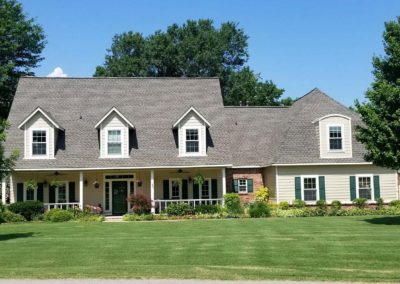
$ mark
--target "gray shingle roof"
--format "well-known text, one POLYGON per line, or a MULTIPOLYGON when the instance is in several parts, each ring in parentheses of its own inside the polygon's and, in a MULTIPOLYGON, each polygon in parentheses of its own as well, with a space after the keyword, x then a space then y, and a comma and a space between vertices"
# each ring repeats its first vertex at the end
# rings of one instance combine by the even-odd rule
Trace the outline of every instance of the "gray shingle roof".
MULTIPOLYGON (((65 128, 65 146, 57 149, 55 160, 23 160, 22 156, 17 163, 16 169, 82 168, 149 167, 215 165, 254 166, 263 166, 275 163, 294 163, 337 162, 319 158, 318 140, 312 122, 317 118, 327 114, 339 113, 352 117, 355 124, 358 120, 357 115, 316 89, 297 101, 290 108, 276 107, 224 107, 220 90, 219 80, 214 78, 43 78, 24 77, 20 80, 9 117, 11 127, 8 133, 6 148, 8 152, 16 148, 23 150, 24 132, 17 127, 38 105, 65 128), (130 152, 130 159, 100 159, 98 134, 94 126, 114 105, 135 126, 134 135, 136 139, 130 152), (200 112, 211 124, 206 157, 178 157, 177 140, 171 125, 192 106, 200 112)), ((340 159, 340 162, 362 162, 363 147, 353 139, 353 159, 340 159)))

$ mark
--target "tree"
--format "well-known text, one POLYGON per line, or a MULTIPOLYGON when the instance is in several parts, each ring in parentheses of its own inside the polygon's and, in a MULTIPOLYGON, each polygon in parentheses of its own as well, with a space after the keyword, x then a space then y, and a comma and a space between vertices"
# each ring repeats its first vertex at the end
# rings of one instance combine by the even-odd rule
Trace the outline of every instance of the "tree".
POLYGON ((385 23, 385 30, 383 34, 383 39, 385 54, 383 57, 373 57, 374 75, 375 79, 370 89, 367 90, 366 95, 367 101, 363 103, 356 101, 356 107, 365 125, 357 127, 357 139, 364 144, 367 150, 365 157, 367 161, 370 161, 377 165, 397 170, 400 170, 400 16, 396 21, 392 21, 385 23))
POLYGON ((24 14, 21 4, 14 0, 0 0, 0 119, 5 119, 8 115, 9 110, 13 99, 19 77, 23 75, 33 75, 32 68, 36 67, 39 62, 43 59, 40 55, 45 45, 43 29, 24 14))
POLYGON ((14 166, 15 162, 19 155, 19 153, 16 149, 9 157, 5 157, 5 153, 3 144, 6 138, 6 131, 9 126, 9 125, 5 120, 1 120, 3 121, 0 121, 0 180, 7 176, 14 166))
POLYGON ((104 65, 97 67, 94 76, 98 77, 107 76, 132 76, 169 77, 220 77, 224 100, 226 104, 238 105, 240 101, 251 100, 251 104, 276 104, 283 91, 275 86, 271 81, 261 82, 259 75, 255 74, 248 68, 244 69, 244 65, 248 59, 247 41, 248 37, 236 23, 228 22, 221 24, 220 28, 215 28, 211 20, 189 20, 184 24, 180 26, 176 24, 169 26, 165 32, 159 30, 145 38, 141 33, 128 32, 114 36, 112 44, 106 56, 104 65), (238 85, 247 86, 246 93, 242 94, 229 88, 244 89, 238 85), (243 79, 243 82, 236 82, 243 79))

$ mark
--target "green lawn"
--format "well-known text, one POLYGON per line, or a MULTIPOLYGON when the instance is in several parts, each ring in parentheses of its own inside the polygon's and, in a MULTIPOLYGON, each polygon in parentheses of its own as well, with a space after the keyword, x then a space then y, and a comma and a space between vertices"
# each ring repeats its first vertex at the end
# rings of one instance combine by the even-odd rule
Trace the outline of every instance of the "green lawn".
POLYGON ((67 223, 53 224, 39 223, 6 225, 0 225, 0 277, 5 278, 191 278, 224 279, 305 279, 328 280, 377 281, 400 281, 400 217, 380 217, 348 217, 284 218, 226 220, 209 220, 115 223, 67 223))

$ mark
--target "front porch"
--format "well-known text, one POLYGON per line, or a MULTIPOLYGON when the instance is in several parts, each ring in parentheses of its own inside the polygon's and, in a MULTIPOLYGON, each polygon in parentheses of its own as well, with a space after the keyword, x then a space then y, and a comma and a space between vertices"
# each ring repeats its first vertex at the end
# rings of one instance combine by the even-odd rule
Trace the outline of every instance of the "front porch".
POLYGON ((67 209, 72 208, 79 208, 83 209, 89 206, 102 206, 104 215, 122 215, 132 211, 127 198, 132 194, 140 192, 147 196, 151 201, 152 205, 151 213, 158 214, 165 210, 172 203, 187 203, 194 207, 200 204, 223 204, 223 196, 226 192, 226 183, 225 168, 170 168, 168 169, 114 170, 58 171, 14 172, 7 182, 5 179, 2 183, 2 199, 5 204, 7 195, 10 203, 19 201, 38 200, 43 202, 46 210, 57 208, 67 209), (204 177, 204 183, 201 188, 194 182, 194 177, 199 174, 204 177), (30 189, 27 182, 33 180, 37 182, 37 189, 30 189), (6 193, 7 183, 9 184, 9 192, 6 193))

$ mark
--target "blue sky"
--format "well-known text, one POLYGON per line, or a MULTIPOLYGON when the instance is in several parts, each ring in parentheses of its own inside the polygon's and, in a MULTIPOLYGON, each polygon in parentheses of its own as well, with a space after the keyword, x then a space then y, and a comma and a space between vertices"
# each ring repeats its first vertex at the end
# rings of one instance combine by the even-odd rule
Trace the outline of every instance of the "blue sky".
POLYGON ((39 1, 25 0, 22 3, 26 12, 44 27, 48 43, 43 54, 45 58, 35 71, 37 76, 46 76, 59 66, 68 76, 89 77, 93 75, 96 66, 103 63, 106 49, 110 47, 113 35, 131 30, 140 32, 147 36, 158 29, 164 29, 172 23, 182 23, 189 19, 209 18, 214 20, 216 25, 226 21, 237 21, 249 36, 249 66, 265 79, 271 79, 280 87, 285 89, 285 96, 299 97, 316 86, 346 105, 352 105, 355 99, 363 99, 365 91, 373 80, 371 60, 372 56, 383 54, 382 35, 385 21, 394 20, 400 13, 400 1, 352 0, 278 0, 274 1, 258 0, 170 0, 135 1, 129 0, 110 1, 94 0, 77 1, 65 0, 43 0, 39 1))

